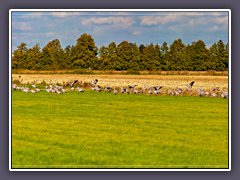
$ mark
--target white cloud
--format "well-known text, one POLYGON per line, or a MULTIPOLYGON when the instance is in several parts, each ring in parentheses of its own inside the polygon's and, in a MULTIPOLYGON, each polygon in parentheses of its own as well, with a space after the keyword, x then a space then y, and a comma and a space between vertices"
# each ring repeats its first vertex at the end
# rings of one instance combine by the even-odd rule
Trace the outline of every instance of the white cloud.
POLYGON ((179 32, 179 30, 182 30, 182 27, 175 25, 171 25, 173 26, 169 26, 168 29, 172 31, 179 32))
POLYGON ((228 26, 222 25, 217 25, 219 24, 215 25, 209 28, 208 31, 211 32, 216 32, 218 31, 221 32, 219 31, 224 32, 228 32, 228 26))
POLYGON ((212 22, 215 23, 224 25, 228 25, 228 16, 219 16, 221 17, 216 17, 212 18, 212 22))
POLYGON ((55 17, 62 18, 68 17, 71 16, 77 16, 82 14, 82 12, 51 12, 51 15, 55 17))
POLYGON ((16 12, 13 12, 12 17, 24 19, 30 19, 42 17, 44 15, 46 15, 46 12, 24 12, 19 14, 17 13, 16 15, 16 12))
POLYGON ((167 24, 167 23, 179 21, 181 18, 181 16, 177 15, 165 15, 163 16, 144 16, 140 18, 140 24, 143 25, 149 26, 152 25, 167 24))
POLYGON ((186 16, 200 16, 204 15, 203 16, 207 15, 210 16, 208 15, 214 16, 227 15, 228 13, 229 12, 214 11, 210 12, 212 11, 206 12, 208 11, 177 11, 179 12, 175 11, 169 12, 170 11, 166 12, 168 11, 164 12, 152 12, 148 15, 169 15, 167 16, 171 15, 186 16))
POLYGON ((46 38, 47 37, 55 35, 55 33, 53 32, 48 32, 46 33, 45 34, 46 38))
POLYGON ((131 26, 133 23, 134 22, 132 18, 128 17, 91 17, 93 18, 84 19, 82 20, 82 24, 85 25, 98 24, 98 25, 103 24, 107 24, 111 25, 109 24, 119 25, 127 27, 131 26))
POLYGON ((18 29, 16 30, 27 31, 32 30, 32 27, 29 23, 25 22, 14 22, 13 24, 13 28, 18 29))
POLYGON ((145 16, 140 17, 140 24, 144 26, 158 25, 172 23, 174 22, 175 23, 179 22, 184 23, 187 25, 193 26, 205 24, 210 22, 219 24, 228 25, 228 16, 226 12, 157 12, 155 15, 153 14, 145 16))
POLYGON ((196 18, 189 19, 187 22, 187 24, 193 27, 198 25, 202 25, 207 23, 209 21, 204 17, 194 17, 196 18))
POLYGON ((106 33, 106 29, 105 28, 101 26, 98 26, 93 29, 93 34, 96 35, 102 35, 105 31, 106 33))
POLYGON ((141 34, 141 32, 139 31, 133 31, 132 34, 136 36, 141 34))
POLYGON ((218 31, 220 28, 216 25, 211 27, 208 29, 210 32, 218 31))

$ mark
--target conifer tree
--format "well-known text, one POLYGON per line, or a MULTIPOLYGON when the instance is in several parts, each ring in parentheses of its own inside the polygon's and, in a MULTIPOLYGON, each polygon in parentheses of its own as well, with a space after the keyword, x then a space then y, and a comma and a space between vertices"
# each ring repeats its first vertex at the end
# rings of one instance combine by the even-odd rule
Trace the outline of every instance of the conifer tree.
POLYGON ((26 67, 27 59, 27 55, 28 51, 27 44, 25 43, 21 43, 18 47, 17 45, 17 49, 13 51, 12 58, 12 67, 18 69, 25 69, 26 67))

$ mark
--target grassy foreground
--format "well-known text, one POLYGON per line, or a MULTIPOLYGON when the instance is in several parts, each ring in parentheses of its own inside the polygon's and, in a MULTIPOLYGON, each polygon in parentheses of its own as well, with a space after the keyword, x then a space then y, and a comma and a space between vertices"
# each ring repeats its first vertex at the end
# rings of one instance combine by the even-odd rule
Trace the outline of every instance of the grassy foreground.
POLYGON ((182 97, 164 96, 133 95, 117 95, 88 91, 82 94, 70 92, 62 95, 52 94, 45 92, 33 94, 16 91, 12 91, 12 168, 228 168, 228 100, 220 98, 182 97))

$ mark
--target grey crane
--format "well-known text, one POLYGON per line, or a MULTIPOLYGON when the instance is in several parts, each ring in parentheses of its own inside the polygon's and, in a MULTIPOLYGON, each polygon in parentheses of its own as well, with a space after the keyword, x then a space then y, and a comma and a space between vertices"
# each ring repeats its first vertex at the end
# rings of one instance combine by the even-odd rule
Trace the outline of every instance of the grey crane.
POLYGON ((137 85, 128 85, 129 89, 133 90, 137 85))
POLYGON ((205 91, 202 89, 198 89, 197 91, 200 97, 203 97, 201 96, 205 95, 205 91))
POLYGON ((111 87, 104 87, 104 92, 109 92, 113 89, 111 87))
POLYGON ((189 91, 193 86, 195 82, 196 81, 193 81, 187 85, 187 90, 189 91))
POLYGON ((99 85, 95 85, 95 87, 90 88, 95 91, 101 92, 102 91, 100 86, 99 85))
POLYGON ((182 94, 183 90, 181 88, 177 87, 176 89, 177 95, 182 94))
POLYGON ((120 90, 121 93, 125 93, 127 89, 125 87, 121 87, 120 90))
POLYGON ((96 86, 97 82, 98 84, 98 79, 94 79, 96 80, 91 80, 90 83, 92 86, 96 86))
POLYGON ((148 90, 148 94, 153 94, 153 92, 151 88, 148 90))
POLYGON ((173 90, 169 89, 168 91, 168 95, 174 95, 175 94, 173 90))
POLYGON ((114 95, 118 94, 118 91, 115 87, 113 93, 114 95))
POLYGON ((12 87, 14 90, 17 90, 17 85, 15 84, 13 84, 12 87))
POLYGON ((84 92, 84 90, 82 88, 78 87, 77 86, 77 90, 80 92, 84 92))
POLYGON ((220 88, 218 87, 216 87, 211 90, 215 92, 217 91, 220 91, 220 88))
POLYGON ((153 87, 154 91, 155 94, 160 94, 160 89, 162 89, 162 86, 155 86, 153 87))
POLYGON ((139 92, 137 89, 133 89, 133 93, 136 94, 140 93, 139 92))
POLYGON ((66 84, 66 86, 70 86, 72 88, 74 85, 75 84, 79 81, 77 80, 72 81, 74 82, 70 82, 66 84))
POLYGON ((221 97, 226 98, 228 98, 228 92, 224 91, 221 93, 221 97))

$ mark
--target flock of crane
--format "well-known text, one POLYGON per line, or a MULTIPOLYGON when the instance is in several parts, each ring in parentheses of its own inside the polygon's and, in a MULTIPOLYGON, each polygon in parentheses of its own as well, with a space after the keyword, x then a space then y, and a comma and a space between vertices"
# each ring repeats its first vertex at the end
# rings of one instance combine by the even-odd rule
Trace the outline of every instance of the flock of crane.
MULTIPOLYGON (((125 87, 109 87, 111 86, 101 87, 98 83, 98 79, 94 79, 89 82, 90 86, 90 88, 92 91, 113 93, 114 95, 121 94, 141 94, 156 95, 165 94, 173 96, 184 95, 193 95, 213 97, 217 97, 228 98, 228 92, 224 90, 222 90, 218 87, 214 88, 209 91, 199 88, 201 89, 193 90, 192 88, 195 82, 193 80, 191 83, 187 84, 185 89, 177 87, 178 88, 172 89, 168 89, 164 92, 162 92, 162 90, 163 86, 156 86, 141 88, 142 87, 137 88, 137 85, 129 85, 125 87)), ((26 93, 28 92, 32 93, 36 93, 42 91, 46 91, 50 93, 54 93, 61 94, 66 93, 70 91, 76 91, 82 93, 84 92, 84 89, 78 86, 76 86, 79 81, 78 80, 74 80, 74 81, 69 82, 64 86, 54 85, 50 84, 44 87, 46 88, 42 89, 41 89, 35 84, 30 85, 30 87, 22 86, 18 86, 17 84, 13 84, 12 87, 13 90, 21 90, 21 91, 26 93)))

